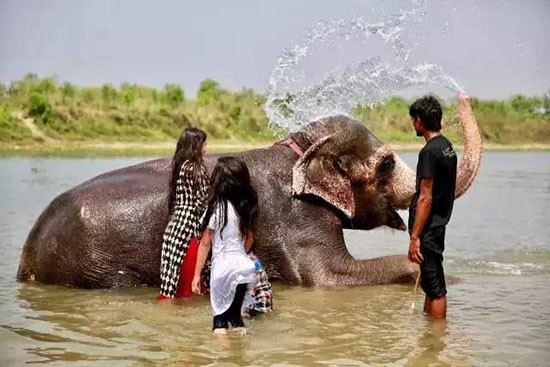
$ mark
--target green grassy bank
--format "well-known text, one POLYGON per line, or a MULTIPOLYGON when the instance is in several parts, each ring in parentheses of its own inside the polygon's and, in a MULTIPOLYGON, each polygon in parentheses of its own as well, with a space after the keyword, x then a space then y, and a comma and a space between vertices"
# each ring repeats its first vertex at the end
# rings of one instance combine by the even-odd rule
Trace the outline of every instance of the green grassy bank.
MULTIPOLYGON (((20 80, 0 85, 0 154, 19 155, 167 155, 172 154, 174 143, 182 129, 189 126, 198 126, 208 133, 211 151, 233 151, 269 145, 278 139, 269 128, 263 108, 265 98, 250 89, 233 92, 226 90, 210 78, 202 82, 196 96, 188 98, 180 85, 168 84, 162 89, 126 84, 116 87, 109 84, 92 87, 78 87, 67 82, 61 83, 54 78, 40 78, 32 73, 20 80)), ((550 116, 536 112, 545 102, 542 97, 515 96, 505 101, 473 99, 473 106, 486 149, 550 149, 550 116)), ((400 149, 416 149, 423 144, 414 136, 407 111, 410 102, 397 96, 373 107, 357 106, 352 112, 354 116, 365 123, 382 140, 400 149)), ((447 103, 444 107, 444 132, 458 145, 462 144, 455 103, 447 103)), ((280 108, 285 108, 283 101, 280 108)))

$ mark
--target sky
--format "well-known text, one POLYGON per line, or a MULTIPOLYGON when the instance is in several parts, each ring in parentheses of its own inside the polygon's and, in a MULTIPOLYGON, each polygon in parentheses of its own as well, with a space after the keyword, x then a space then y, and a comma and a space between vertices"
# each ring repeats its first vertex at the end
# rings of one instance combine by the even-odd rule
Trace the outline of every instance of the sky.
MULTIPOLYGON (((106 1, 38 0, 0 0, 0 82, 9 83, 31 72, 84 86, 126 82, 158 87, 168 83, 179 83, 189 96, 193 96, 202 80, 211 77, 230 90, 250 87, 261 93, 265 92, 270 75, 283 49, 294 44, 306 30, 319 21, 359 15, 375 22, 384 20, 401 9, 410 9, 413 1, 357 0, 249 0, 153 1, 131 0, 106 1)), ((403 32, 412 49, 411 60, 413 64, 422 61, 439 64, 447 74, 459 81, 469 94, 482 98, 507 98, 513 94, 540 95, 550 90, 550 0, 470 0, 456 1, 428 0, 426 17, 403 32)), ((319 73, 363 59, 388 54, 388 44, 374 40, 370 43, 313 54, 309 60, 319 73)))

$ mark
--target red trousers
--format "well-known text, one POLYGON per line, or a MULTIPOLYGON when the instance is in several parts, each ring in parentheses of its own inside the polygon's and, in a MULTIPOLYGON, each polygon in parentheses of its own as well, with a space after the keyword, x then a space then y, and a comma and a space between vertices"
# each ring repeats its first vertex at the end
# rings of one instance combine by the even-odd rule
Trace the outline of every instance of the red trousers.
POLYGON ((182 261, 182 265, 180 271, 178 286, 176 293, 175 298, 190 297, 193 295, 192 290, 192 281, 194 276, 197 259, 198 249, 199 244, 196 237, 191 240, 189 245, 185 256, 182 261))

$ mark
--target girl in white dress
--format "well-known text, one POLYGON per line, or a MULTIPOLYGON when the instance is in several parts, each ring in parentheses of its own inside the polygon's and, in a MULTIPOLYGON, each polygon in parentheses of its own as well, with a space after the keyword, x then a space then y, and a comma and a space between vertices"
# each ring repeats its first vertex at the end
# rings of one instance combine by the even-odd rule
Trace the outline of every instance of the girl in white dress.
POLYGON ((251 185, 249 171, 244 161, 236 157, 220 157, 214 169, 211 178, 211 188, 212 196, 204 219, 209 222, 203 234, 199 247, 196 267, 192 285, 193 292, 201 294, 200 275, 209 252, 212 247, 212 266, 210 284, 210 297, 212 309, 214 315, 213 330, 215 334, 226 334, 230 322, 233 327, 244 327, 241 312, 242 303, 249 284, 256 281, 255 263, 246 255, 252 245, 254 237, 254 230, 258 213, 257 194, 251 185))

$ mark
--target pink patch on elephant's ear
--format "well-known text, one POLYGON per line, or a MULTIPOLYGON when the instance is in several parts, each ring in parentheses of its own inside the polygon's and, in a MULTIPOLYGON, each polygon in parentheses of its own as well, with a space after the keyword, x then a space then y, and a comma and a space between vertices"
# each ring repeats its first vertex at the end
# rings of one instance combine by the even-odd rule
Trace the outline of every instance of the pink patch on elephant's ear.
POLYGON ((331 158, 329 143, 333 139, 332 135, 323 138, 313 144, 295 164, 293 168, 293 194, 297 196, 304 195, 314 195, 321 198, 325 201, 338 209, 351 219, 355 216, 355 203, 350 179, 347 177, 336 168, 331 158))

